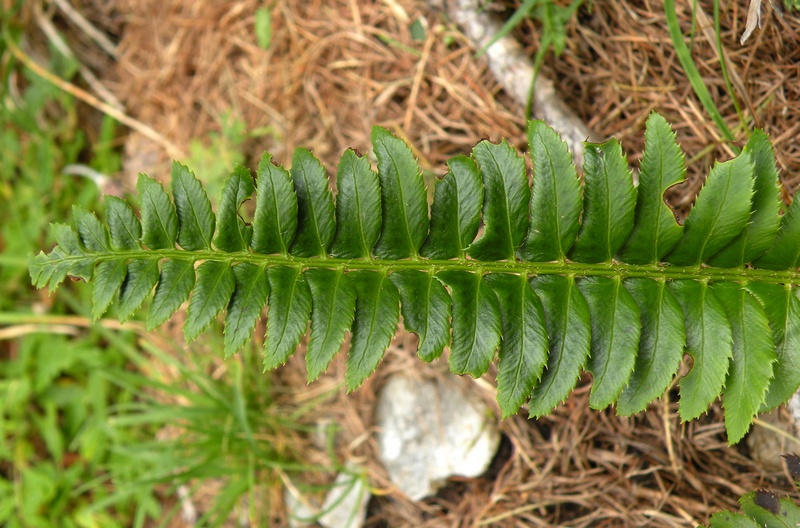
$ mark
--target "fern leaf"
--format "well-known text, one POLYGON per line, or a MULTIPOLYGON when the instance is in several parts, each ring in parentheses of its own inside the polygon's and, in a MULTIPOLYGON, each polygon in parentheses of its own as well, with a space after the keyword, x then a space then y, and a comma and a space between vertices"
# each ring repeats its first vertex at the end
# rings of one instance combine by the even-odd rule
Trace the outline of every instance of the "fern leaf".
POLYGON ((685 180, 684 156, 677 143, 676 136, 664 118, 658 114, 654 113, 648 117, 645 136, 645 145, 639 175, 639 181, 633 228, 629 237, 620 253, 620 257, 623 261, 635 264, 644 264, 657 262, 672 249, 681 237, 683 228, 675 220, 674 214, 663 200, 664 193, 670 187, 685 180))
POLYGON ((523 241, 528 225, 528 204, 530 192, 525 171, 524 159, 504 141, 497 145, 483 140, 473 150, 473 157, 480 167, 485 195, 483 211, 484 233, 469 247, 468 254, 477 260, 514 260, 517 248, 523 241))
POLYGON ((770 338, 769 325, 766 314, 753 296, 738 284, 729 282, 722 282, 711 285, 712 291, 722 304, 730 321, 733 339, 732 356, 723 394, 723 404, 725 408, 725 423, 729 439, 733 443, 738 442, 748 430, 753 418, 761 406, 772 374, 772 364, 776 357, 773 343, 770 338))
POLYGON ((215 219, 210 202, 201 184, 185 165, 173 161, 171 176, 173 196, 178 219, 179 228, 177 242, 184 250, 193 251, 205 249, 211 249, 211 243, 215 228, 215 219))
POLYGON ((372 129, 371 136, 374 150, 377 158, 381 192, 381 203, 383 216, 380 237, 374 249, 375 255, 384 259, 397 259, 417 255, 418 250, 427 236, 429 225, 427 202, 427 195, 421 173, 408 145, 385 129, 377 126, 372 129))
POLYGON ((588 304, 591 324, 591 353, 586 370, 592 374, 593 380, 589 403, 592 408, 602 409, 614 403, 628 383, 632 374, 641 334, 641 317, 639 308, 631 295, 622 284, 622 280, 603 277, 588 277, 578 282, 578 287, 588 304))
POLYGON ((356 155, 354 151, 348 149, 343 155, 338 166, 336 212, 336 232, 331 252, 334 256, 345 258, 366 258, 371 256, 372 250, 379 237, 381 228, 381 194, 378 176, 371 168, 368 159, 356 155))
POLYGON ((584 216, 580 231, 570 252, 570 259, 580 262, 594 263, 610 261, 628 237, 631 231, 637 192, 633 186, 632 177, 620 145, 615 139, 598 145, 588 144, 585 153, 584 171, 585 175, 584 200, 584 216))
POLYGON ((418 355, 424 361, 429 362, 439 357, 450 340, 450 296, 441 283, 436 279, 432 273, 428 274, 412 270, 401 270, 392 274, 390 278, 398 288, 401 298, 401 307, 405 327, 419 336, 418 355))
MULTIPOLYGON (((235 282, 235 288, 228 307, 225 322, 224 349, 225 357, 229 357, 247 342, 260 315, 267 302, 267 297, 269 293, 269 284, 265 267, 245 262, 233 267, 235 282)), ((244 238, 238 240, 244 243, 244 238)))
POLYGON ((665 281, 657 281, 637 278, 627 280, 625 284, 626 288, 636 301, 641 315, 641 338, 632 376, 629 383, 623 391, 617 404, 617 411, 622 415, 630 415, 644 410, 647 404, 664 393, 679 365, 686 340, 683 315, 678 303, 667 288, 665 281))
POLYGON ((451 371, 457 374, 469 374, 477 378, 487 371, 501 340, 501 326, 499 305, 495 295, 480 274, 457 270, 440 272, 437 277, 451 288, 453 338, 451 348, 450 365, 451 371))
POLYGON ((356 299, 355 291, 348 277, 341 270, 312 269, 305 272, 311 295, 311 333, 306 358, 309 382, 313 381, 327 369, 328 365, 340 348, 345 336, 353 321, 356 299))
POLYGON ((352 274, 351 282, 354 284, 357 294, 355 321, 352 328, 352 339, 347 361, 346 382, 348 391, 355 390, 378 366, 395 333, 399 317, 399 307, 400 297, 396 286, 384 275, 369 271, 359 271, 352 274))
POLYGON ((679 413, 682 420, 689 421, 700 416, 722 391, 732 353, 732 340, 731 327, 724 309, 705 283, 691 280, 680 280, 669 282, 670 290, 681 306, 684 315, 687 343, 686 348, 693 361, 692 369, 680 382, 680 398, 679 413))
POLYGON ((549 413, 568 396, 574 387, 590 352, 590 320, 587 302, 576 286, 574 278, 561 276, 538 276, 531 281, 534 290, 541 299, 544 311, 546 327, 550 340, 549 352, 545 371, 540 382, 532 391, 529 407, 530 416, 539 417, 549 413))
POLYGON ((268 274, 270 288, 269 299, 269 316, 267 322, 267 333, 265 343, 265 369, 269 369, 285 363, 289 357, 295 350, 301 338, 306 333, 312 302, 308 285, 300 269, 282 266, 269 269, 268 274))
POLYGON ((531 121, 528 127, 528 132, 533 168, 533 188, 531 194, 529 232, 519 255, 523 260, 542 262, 564 259, 569 249, 573 244, 579 228, 579 216, 582 210, 580 185, 571 155, 566 144, 556 132, 540 121, 531 121))
POLYGON ((467 248, 471 245, 479 230, 481 206, 484 200, 484 192, 480 171, 473 160, 464 156, 457 156, 448 161, 449 171, 442 180, 436 183, 431 213, 430 233, 420 252, 423 256, 434 259, 464 258, 467 248))
POLYGON ((405 328, 419 336, 417 354, 425 361, 434 361, 449 347, 449 367, 454 373, 481 376, 498 357, 498 400, 503 416, 514 414, 527 400, 531 417, 547 414, 570 394, 585 368, 593 377, 589 405, 598 409, 614 406, 621 416, 639 412, 670 387, 685 351, 694 360, 691 370, 679 382, 681 419, 696 419, 722 394, 729 440, 741 440, 757 412, 784 403, 800 385, 800 200, 780 216, 778 176, 773 150, 765 133, 755 131, 739 157, 714 165, 683 227, 663 199, 666 189, 684 180, 684 161, 674 133, 659 114, 649 117, 637 188, 618 141, 587 145, 583 188, 565 142, 540 120, 528 124, 533 177, 529 186, 524 158, 507 143, 480 142, 468 156, 449 159, 447 175, 437 181, 429 216, 427 190, 410 147, 381 126, 372 129, 377 172, 367 159, 348 149, 338 164, 335 200, 322 164, 306 149, 295 150, 290 171, 262 156, 255 183, 247 168, 237 167, 226 181, 216 215, 199 180, 180 162, 173 165, 170 197, 160 183, 142 174, 138 182, 141 221, 125 200, 106 198, 106 222, 76 206, 73 225, 53 224, 54 249, 30 258, 30 276, 36 287, 54 289, 68 276, 94 281, 92 318, 100 318, 114 301, 119 319, 129 319, 155 288, 146 318, 148 330, 164 322, 189 300, 184 335, 191 342, 224 311, 224 341, 226 358, 248 342, 261 312, 268 308, 263 362, 268 369, 286 362, 311 327, 306 353, 309 381, 320 376, 351 333, 345 378, 348 390, 355 390, 376 369, 393 337, 401 313, 405 328), (242 205, 255 194, 253 222, 248 224, 242 205))
POLYGON ((252 226, 246 224, 239 214, 239 210, 243 203, 250 198, 255 190, 252 178, 248 169, 238 165, 225 183, 220 202, 217 223, 217 234, 213 241, 214 245, 222 251, 228 252, 245 251, 250 245, 252 237, 252 226))
POLYGON ((297 149, 294 153, 290 172, 293 180, 298 202, 298 229, 296 238, 292 244, 291 251, 293 255, 305 257, 326 255, 328 247, 335 233, 334 212, 334 206, 329 188, 328 181, 321 163, 306 149, 297 149))
POLYGON ((498 388, 498 402, 504 417, 514 414, 530 395, 533 388, 540 378, 548 356, 548 339, 543 308, 541 302, 525 276, 505 274, 489 274, 486 280, 497 296, 501 313, 503 336, 499 352, 497 384, 498 388))

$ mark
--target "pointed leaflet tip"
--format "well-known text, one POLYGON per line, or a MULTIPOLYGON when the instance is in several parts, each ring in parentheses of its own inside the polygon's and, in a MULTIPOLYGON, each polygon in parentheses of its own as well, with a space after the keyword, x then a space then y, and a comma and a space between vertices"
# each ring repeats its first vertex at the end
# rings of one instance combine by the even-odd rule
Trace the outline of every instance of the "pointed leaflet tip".
POLYGON ((530 194, 524 160, 505 140, 498 144, 482 141, 473 150, 473 158, 479 165, 484 187, 483 213, 484 231, 480 238, 469 247, 468 254, 473 258, 480 260, 515 260, 517 248, 521 245, 528 227, 528 205, 530 194))
POLYGON ((381 195, 378 176, 371 168, 368 159, 359 156, 352 150, 346 150, 340 160, 337 173, 336 220, 336 233, 331 248, 331 255, 342 258, 366 258, 371 256, 373 248, 379 237, 381 228, 381 195))
POLYGON ((177 242, 184 250, 193 251, 211 249, 211 243, 215 227, 215 219, 210 202, 204 189, 199 181, 186 165, 173 161, 171 175, 172 191, 176 208, 179 228, 177 242))
POLYGON ((396 259, 416 256, 428 233, 429 224, 427 194, 426 188, 416 160, 407 144, 393 135, 385 128, 373 126, 371 136, 374 151, 378 161, 378 173, 380 181, 382 213, 383 218, 381 234, 374 251, 376 256, 387 259, 396 259))
POLYGON ((143 230, 141 242, 150 249, 170 249, 174 248, 178 232, 178 220, 173 203, 169 198, 160 183, 143 174, 139 174, 137 186, 140 200, 142 230, 143 230))
POLYGON ((567 252, 574 242, 579 226, 579 218, 582 206, 580 184, 572 157, 566 144, 554 130, 541 121, 529 121, 528 132, 533 169, 533 186, 530 203, 530 224, 527 237, 519 253, 519 257, 524 260, 538 262, 545 262, 564 259, 567 252))
POLYGON ((307 149, 297 148, 293 155, 290 173, 293 181, 298 203, 298 222, 297 233, 290 249, 291 255, 303 257, 313 257, 326 255, 328 247, 335 233, 334 206, 326 174, 321 162, 307 149))
POLYGON ((281 254, 286 255, 296 232, 298 204, 290 175, 284 168, 273 164, 271 155, 265 153, 262 157, 258 167, 257 199, 254 220, 254 230, 251 244, 254 251, 258 253, 269 254, 281 254))

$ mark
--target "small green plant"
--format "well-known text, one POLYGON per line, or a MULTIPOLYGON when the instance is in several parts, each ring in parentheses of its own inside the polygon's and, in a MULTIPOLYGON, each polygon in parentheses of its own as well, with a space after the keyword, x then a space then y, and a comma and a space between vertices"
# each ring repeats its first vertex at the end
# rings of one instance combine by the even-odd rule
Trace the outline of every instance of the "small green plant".
POLYGON ((371 131, 378 173, 365 158, 347 150, 339 162, 335 203, 322 164, 306 149, 295 150, 290 171, 262 157, 256 186, 248 170, 239 166, 226 183, 216 216, 199 180, 183 164, 172 164, 172 200, 157 181, 141 175, 138 186, 142 220, 124 200, 106 197, 106 224, 82 207, 74 207, 74 226, 52 224, 57 244, 51 252, 31 256, 30 271, 34 285, 53 289, 68 276, 92 280, 95 319, 116 299, 119 319, 128 320, 155 288, 146 323, 152 329, 167 320, 191 296, 183 330, 191 342, 226 308, 224 346, 228 356, 248 341, 265 305, 269 305, 264 356, 266 369, 285 363, 311 325, 306 355, 309 382, 325 371, 349 331, 351 335, 345 382, 352 391, 376 369, 395 332, 401 310, 405 327, 419 335, 419 357, 431 362, 449 345, 451 372, 481 376, 498 354, 498 401, 506 417, 528 401, 531 416, 544 416, 568 396, 584 368, 594 376, 589 405, 599 410, 613 404, 622 416, 637 413, 665 392, 687 351, 694 366, 680 382, 680 415, 683 420, 697 419, 721 393, 729 441, 739 442, 757 413, 786 401, 800 384, 800 271, 800 202, 795 202, 781 218, 778 176, 771 145, 764 133, 756 130, 738 158, 715 165, 683 226, 663 200, 664 191, 684 179, 684 157, 665 118, 653 113, 649 120, 637 187, 618 141, 587 145, 583 187, 565 142, 540 120, 528 127, 534 182, 530 187, 523 157, 506 143, 479 142, 470 157, 456 156, 448 162, 450 171, 436 185, 430 216, 426 187, 409 146, 379 126, 371 131), (242 204, 256 194, 253 221, 246 221, 242 204))
MULTIPOLYGON (((788 497, 780 497, 771 491, 763 490, 758 490, 740 497, 739 502, 743 513, 737 513, 726 511, 715 513, 710 520, 709 528, 788 528, 800 526, 800 507, 788 497)), ((795 486, 800 488, 800 459, 796 454, 784 455, 786 460, 790 475, 795 482, 795 486)))

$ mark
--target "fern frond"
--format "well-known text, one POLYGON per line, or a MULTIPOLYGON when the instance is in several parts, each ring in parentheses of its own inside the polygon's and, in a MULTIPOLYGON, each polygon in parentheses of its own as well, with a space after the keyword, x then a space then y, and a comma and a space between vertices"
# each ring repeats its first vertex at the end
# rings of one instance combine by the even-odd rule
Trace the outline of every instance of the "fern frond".
POLYGON ((184 333, 191 342, 225 309, 225 356, 232 354, 249 339, 265 305, 269 306, 264 355, 266 369, 285 363, 311 325, 306 357, 309 381, 324 372, 350 332, 346 385, 352 391, 376 369, 394 333, 401 313, 405 327, 419 336, 419 357, 430 362, 449 346, 451 371, 480 377, 498 358, 498 400, 504 416, 515 413, 528 399, 531 416, 546 415, 569 395, 584 368, 593 376, 590 405, 598 410, 614 404, 620 414, 638 413, 667 390, 685 352, 693 358, 692 370, 680 381, 680 414, 683 421, 697 418, 722 394, 729 441, 740 441, 757 413, 786 401, 800 384, 800 200, 780 217, 779 184, 772 148, 765 134, 756 130, 738 158, 714 165, 683 227, 663 200, 665 190, 684 179, 683 156, 671 128, 657 113, 649 117, 638 187, 617 141, 587 145, 583 187, 564 141, 541 121, 532 121, 528 130, 533 169, 531 188, 523 157, 506 143, 479 142, 470 156, 456 156, 448 162, 449 172, 437 182, 430 210, 423 178, 409 147, 387 130, 376 126, 371 133, 378 169, 353 151, 346 151, 339 162, 335 201, 321 163, 307 149, 297 149, 289 171, 263 156, 254 181, 247 168, 237 167, 225 185, 216 216, 199 180, 182 164, 173 164, 171 198, 157 181, 143 175, 138 182, 141 221, 126 202, 109 196, 106 201, 106 223, 81 208, 74 209, 74 227, 54 223, 55 248, 31 257, 30 270, 34 285, 53 289, 69 275, 94 281, 92 318, 98 319, 116 299, 118 317, 126 320, 156 288, 147 316, 148 329, 160 325, 190 298, 184 333), (253 222, 239 209, 256 193, 253 222))

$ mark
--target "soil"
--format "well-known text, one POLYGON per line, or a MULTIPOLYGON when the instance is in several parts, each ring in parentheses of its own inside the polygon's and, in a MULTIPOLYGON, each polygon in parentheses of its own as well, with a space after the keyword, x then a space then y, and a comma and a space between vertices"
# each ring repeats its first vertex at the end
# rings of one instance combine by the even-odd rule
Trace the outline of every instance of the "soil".
MULTIPOLYGON (((368 152, 370 125, 382 124, 410 142, 424 169, 440 175, 449 156, 465 153, 482 138, 505 139, 524 150, 525 110, 502 91, 470 43, 442 12, 412 0, 277 0, 273 1, 81 0, 74 5, 116 47, 109 53, 56 6, 44 14, 57 22, 79 59, 120 102, 126 114, 157 131, 165 141, 154 141, 132 130, 119 137, 126 154, 124 171, 116 177, 128 188, 140 169, 163 179, 168 173, 168 143, 188 154, 192 140, 208 141, 228 116, 268 133, 246 139, 242 146, 247 163, 253 167, 264 150, 287 163, 295 146, 309 146, 331 172, 346 147, 368 152), (254 11, 267 5, 272 15, 272 41, 267 49, 258 46, 254 33, 254 11), (415 21, 425 29, 421 41, 411 37, 415 21)), ((737 496, 755 488, 791 489, 784 469, 753 462, 746 443, 731 447, 725 438, 721 405, 715 404, 702 419, 682 425, 677 416, 677 388, 645 412, 627 419, 588 409, 588 378, 551 416, 534 421, 521 414, 498 423, 505 438, 490 470, 478 479, 454 479, 434 497, 414 503, 392 488, 375 456, 372 413, 376 392, 391 372, 414 370, 425 376, 448 376, 444 360, 429 366, 414 358, 414 336, 400 332, 377 373, 356 392, 344 394, 342 354, 320 381, 307 387, 301 353, 273 375, 279 401, 292 409, 323 400, 304 420, 339 424, 334 453, 340 463, 355 459, 367 466, 376 497, 371 500, 366 526, 501 526, 696 526, 720 508, 737 509, 737 496)), ((643 146, 644 122, 652 110, 664 114, 674 126, 686 154, 689 182, 669 194, 670 203, 685 214, 713 159, 727 159, 747 137, 721 75, 715 48, 697 23, 692 55, 722 115, 737 137, 726 143, 694 94, 669 41, 660 1, 624 0, 616 2, 594 2, 567 25, 567 45, 562 56, 549 55, 542 72, 554 80, 565 99, 599 137, 619 137, 634 166, 643 146)), ((762 25, 744 46, 739 45, 748 1, 723 2, 721 36, 745 124, 763 127, 772 137, 784 181, 792 191, 800 178, 800 19, 790 12, 779 17, 765 1, 762 25)), ((534 55, 542 29, 536 21, 525 21, 515 34, 534 55)), ((295 439, 309 462, 329 462, 328 452, 305 436, 295 439)), ((678 0, 678 13, 685 35, 692 31, 692 1, 678 0)), ((471 384, 490 403, 494 398, 491 376, 471 384)), ((277 500, 272 524, 286 526, 285 513, 277 500)), ((496 3, 489 8, 506 17, 517 5, 496 3)), ((697 8, 712 17, 712 2, 698 1, 697 8)), ((83 89, 92 92, 91 83, 80 81, 83 89)), ((202 492, 195 497, 202 511, 202 492)))

